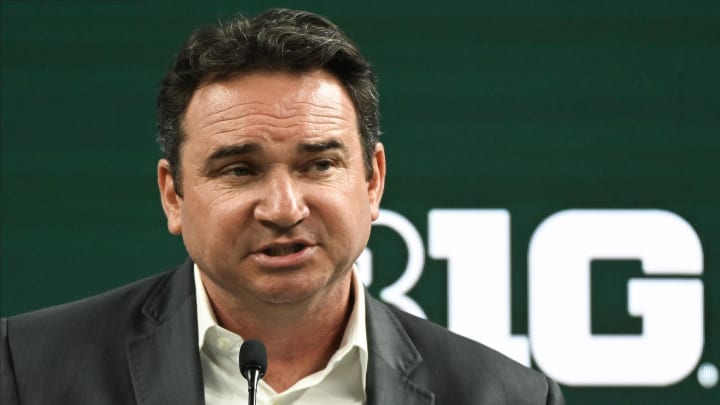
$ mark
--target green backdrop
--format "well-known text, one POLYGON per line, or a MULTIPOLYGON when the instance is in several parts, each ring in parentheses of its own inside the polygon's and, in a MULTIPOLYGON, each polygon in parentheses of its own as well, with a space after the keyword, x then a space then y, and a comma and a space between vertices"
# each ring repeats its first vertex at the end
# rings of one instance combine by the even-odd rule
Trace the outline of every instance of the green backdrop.
MULTIPOLYGON (((390 163, 383 207, 406 216, 427 244, 429 210, 437 208, 506 209, 511 215, 512 333, 528 334, 527 244, 539 224, 552 213, 571 208, 663 209, 676 213, 690 223, 701 240, 704 256, 705 344, 700 363, 716 370, 720 360, 720 215, 717 208, 720 191, 720 3, 713 1, 428 1, 213 1, 197 2, 123 1, 0 1, 1 50, 0 309, 4 317, 90 295, 171 267, 185 259, 181 240, 167 234, 155 184, 154 101, 158 83, 183 39, 193 27, 239 11, 253 15, 271 6, 301 7, 327 16, 344 28, 373 63, 380 80, 383 138, 390 163)), ((708 404, 719 396, 716 384, 704 389, 695 373, 669 387, 564 387, 569 404, 639 403, 708 404)), ((641 328, 624 311, 627 279, 641 274, 633 267, 604 278, 593 271, 593 307, 608 310, 593 315, 615 332, 639 333, 641 328)), ((407 253, 402 241, 388 228, 378 228, 370 243, 376 269, 371 290, 375 294, 402 274, 407 253)), ((410 293, 432 320, 447 323, 446 261, 427 258, 421 279, 410 293)))

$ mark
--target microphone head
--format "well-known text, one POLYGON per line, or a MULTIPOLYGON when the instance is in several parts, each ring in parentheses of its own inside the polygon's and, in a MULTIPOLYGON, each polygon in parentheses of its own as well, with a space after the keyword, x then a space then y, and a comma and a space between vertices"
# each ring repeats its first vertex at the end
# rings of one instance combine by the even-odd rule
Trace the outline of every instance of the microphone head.
POLYGON ((266 349, 263 343, 258 340, 251 339, 244 341, 240 349, 239 358, 239 367, 242 375, 247 379, 249 370, 254 369, 259 370, 259 377, 261 378, 265 375, 267 368, 267 356, 266 349))

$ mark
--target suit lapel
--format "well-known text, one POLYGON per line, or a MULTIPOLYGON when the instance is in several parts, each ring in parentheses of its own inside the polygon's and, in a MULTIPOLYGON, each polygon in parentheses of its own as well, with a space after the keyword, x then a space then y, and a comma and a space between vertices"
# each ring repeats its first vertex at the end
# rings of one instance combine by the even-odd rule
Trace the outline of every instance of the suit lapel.
POLYGON ((137 402, 139 405, 164 403, 171 404, 204 404, 202 376, 197 338, 197 321, 194 288, 192 273, 192 263, 188 261, 176 271, 170 274, 151 294, 143 307, 144 322, 148 323, 148 333, 128 340, 126 348, 137 402))
MULTIPOLYGON (((143 307, 144 322, 149 324, 147 333, 128 340, 126 348, 137 404, 144 405, 161 403, 184 404, 204 404, 203 384, 197 337, 197 319, 192 264, 189 260, 176 271, 171 273, 151 294, 143 307)), ((411 374, 422 362, 422 358, 399 321, 386 306, 373 298, 366 292, 367 327, 369 351, 367 382, 368 405, 383 404, 405 404, 434 405, 434 393, 412 382, 411 374)))
POLYGON ((422 362, 422 358, 397 318, 391 313, 387 307, 366 293, 366 304, 369 353, 367 377, 367 391, 368 405, 383 404, 434 404, 434 396, 432 392, 412 382, 411 374, 422 362))

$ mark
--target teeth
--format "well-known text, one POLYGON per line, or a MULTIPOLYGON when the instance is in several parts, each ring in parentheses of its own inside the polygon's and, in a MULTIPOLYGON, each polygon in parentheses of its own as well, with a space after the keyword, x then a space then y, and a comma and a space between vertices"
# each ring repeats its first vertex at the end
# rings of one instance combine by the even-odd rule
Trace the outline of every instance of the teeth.
POLYGON ((298 252, 303 249, 303 244, 294 244, 290 245, 276 246, 267 249, 263 252, 270 256, 283 256, 292 254, 298 252))

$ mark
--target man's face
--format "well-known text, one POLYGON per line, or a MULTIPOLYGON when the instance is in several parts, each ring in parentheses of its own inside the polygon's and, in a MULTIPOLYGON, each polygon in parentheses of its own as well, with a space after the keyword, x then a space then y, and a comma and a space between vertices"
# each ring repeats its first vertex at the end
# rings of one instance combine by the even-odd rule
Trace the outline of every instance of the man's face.
POLYGON ((364 166, 357 117, 351 100, 337 79, 322 70, 300 74, 259 72, 200 87, 190 101, 183 123, 186 136, 180 152, 183 197, 175 194, 168 161, 161 160, 158 166, 159 185, 170 232, 182 235, 187 250, 213 288, 226 296, 277 304, 292 303, 323 296, 348 277, 349 271, 368 241, 372 220, 377 218, 385 173, 384 151, 379 143, 373 156, 374 175, 368 180, 364 166))

